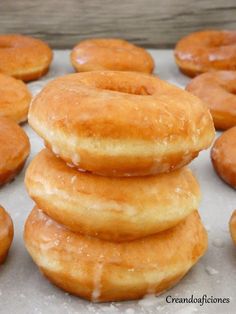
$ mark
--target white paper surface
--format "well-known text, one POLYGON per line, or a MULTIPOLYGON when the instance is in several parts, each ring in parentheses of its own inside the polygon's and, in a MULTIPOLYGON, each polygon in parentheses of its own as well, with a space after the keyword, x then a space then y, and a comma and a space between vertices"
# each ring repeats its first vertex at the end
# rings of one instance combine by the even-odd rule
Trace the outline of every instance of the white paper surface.
MULTIPOLYGON (((93 304, 76 297, 71 296, 49 283, 40 273, 25 249, 22 237, 24 222, 34 204, 27 194, 23 183, 25 170, 11 183, 0 189, 0 202, 10 213, 14 222, 15 232, 14 241, 8 258, 5 264, 0 267, 0 314, 37 314, 41 313, 46 314, 105 313, 123 313, 127 314, 148 313, 174 313, 178 314, 205 313, 236 313, 236 249, 233 245, 229 234, 228 223, 231 213, 236 207, 236 191, 231 188, 221 181, 214 172, 211 163, 208 150, 201 153, 199 157, 191 163, 190 167, 196 175, 200 183, 203 196, 200 209, 200 213, 209 233, 209 248, 207 253, 201 260, 186 276, 178 285, 165 294, 158 297, 149 297, 139 301, 99 304, 93 304), (192 293, 196 297, 202 297, 205 293, 209 297, 230 297, 230 304, 205 304, 201 306, 197 304, 166 304, 166 296, 179 297, 191 297, 192 293)), ((155 73, 162 78, 184 88, 189 79, 180 74, 174 62, 172 51, 168 50, 150 50, 156 62, 156 68, 155 73)), ((37 93, 49 79, 67 73, 73 72, 69 59, 69 51, 55 51, 53 64, 49 73, 42 80, 29 84, 32 92, 37 93)), ((30 137, 31 147, 31 153, 25 168, 35 155, 43 146, 42 141, 25 123, 24 128, 30 137)))

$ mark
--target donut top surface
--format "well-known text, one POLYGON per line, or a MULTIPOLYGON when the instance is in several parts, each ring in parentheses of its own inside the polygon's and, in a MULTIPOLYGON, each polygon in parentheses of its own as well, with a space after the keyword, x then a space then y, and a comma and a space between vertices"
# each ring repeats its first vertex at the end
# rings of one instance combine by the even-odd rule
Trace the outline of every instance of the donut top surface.
POLYGON ((74 47, 71 53, 71 60, 73 65, 77 71, 111 70, 116 71, 134 71, 148 73, 152 73, 154 66, 154 62, 150 54, 144 49, 121 39, 110 39, 100 38, 98 39, 92 39, 84 40, 74 47))
POLYGON ((236 71, 213 71, 211 72, 204 73, 196 77, 187 85, 186 89, 193 94, 198 97, 206 103, 211 111, 216 129, 227 129, 236 125, 236 71))
POLYGON ((21 122, 25 120, 27 116, 28 109, 31 98, 31 94, 28 89, 26 85, 20 80, 15 79, 7 75, 0 73, 0 116, 9 117, 17 122, 21 122))
POLYGON ((214 129, 212 118, 206 105, 193 95, 165 82, 154 76, 140 73, 116 71, 94 71, 68 75, 50 82, 35 98, 30 108, 28 119, 30 124, 34 129, 45 141, 46 145, 70 165, 102 175, 109 176, 141 176, 172 171, 187 164, 203 149, 209 146, 214 136, 214 129))
POLYGON ((24 36, 19 34, 9 34, 7 35, 0 35, 0 72, 16 77, 21 77, 21 74, 25 72, 25 69, 33 70, 36 71, 37 69, 42 70, 42 65, 48 65, 52 58, 52 51, 47 44, 40 40, 28 36, 24 36))
POLYGON ((60 129, 61 131, 79 136, 116 139, 139 139, 157 141, 169 140, 178 143, 179 140, 188 138, 195 145, 199 146, 199 138, 205 138, 204 144, 201 143, 202 149, 209 145, 214 135, 214 129, 211 116, 204 103, 200 101, 197 97, 153 76, 128 72, 99 71, 76 74, 71 74, 57 79, 49 83, 34 100, 30 109, 29 118, 30 123, 37 131, 46 127, 52 130, 60 129))
POLYGON ((18 165, 23 162, 28 155, 29 154, 30 146, 29 140, 24 130, 13 121, 9 119, 4 117, 0 117, 0 173, 5 171, 14 169, 18 165))
POLYGON ((210 97, 218 98, 219 97, 227 97, 232 96, 236 97, 235 95, 236 91, 236 71, 214 71, 210 72, 204 73, 191 80, 191 81, 188 85, 187 91, 188 90, 196 90, 196 93, 200 96, 202 95, 204 91, 203 92, 204 87, 208 90, 210 89, 210 93, 208 92, 208 99, 210 99, 210 97))
POLYGON ((180 61, 186 62, 185 66, 182 64, 183 68, 186 66, 186 70, 188 70, 201 73, 210 70, 232 70, 236 69, 236 31, 205 30, 205 31, 196 32, 186 36, 179 41, 176 46, 175 51, 175 55, 176 59, 180 61), (193 65, 194 69, 195 70, 188 68, 188 63, 193 65))

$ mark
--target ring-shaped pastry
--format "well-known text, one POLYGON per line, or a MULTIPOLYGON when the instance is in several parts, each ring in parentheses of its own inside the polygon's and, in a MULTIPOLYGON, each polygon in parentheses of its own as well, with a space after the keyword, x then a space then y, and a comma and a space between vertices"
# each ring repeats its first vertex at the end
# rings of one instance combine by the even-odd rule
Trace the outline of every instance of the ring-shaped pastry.
POLYGON ((0 116, 8 117, 18 123, 23 122, 27 120, 28 111, 30 102, 32 97, 26 85, 21 81, 9 76, 0 73, 0 116))
POLYGON ((71 232, 66 228, 52 220, 38 208, 34 208, 26 222, 24 236, 26 248, 33 259, 45 276, 56 285, 68 292, 93 301, 112 301, 138 299, 149 293, 160 293, 173 286, 183 277, 205 252, 207 247, 207 234, 196 210, 175 227, 152 236, 129 242, 117 243, 105 241, 71 232))
POLYGON ((60 159, 55 157, 49 150, 45 149, 39 153, 31 163, 26 172, 25 181, 29 195, 43 211, 47 213, 50 217, 74 231, 111 241, 128 241, 147 236, 164 230, 174 226, 185 218, 199 206, 200 191, 198 183, 189 169, 182 168, 167 174, 162 174, 154 176, 122 178, 97 176, 86 172, 81 172, 69 167, 60 159))
POLYGON ((147 73, 152 73, 154 66, 154 62, 150 54, 144 49, 121 39, 111 39, 99 38, 97 39, 90 39, 82 41, 77 45, 73 49, 71 53, 71 62, 74 67, 78 72, 82 72, 100 70, 125 71, 131 71, 147 73))
POLYGON ((175 50, 175 59, 177 64, 182 72, 188 76, 193 77, 202 73, 214 70, 236 70, 236 31, 207 30, 204 31, 196 32, 189 35, 181 39, 177 44, 175 50))
POLYGON ((186 90, 198 97, 207 104, 209 108, 213 118, 214 124, 216 129, 223 130, 228 129, 236 125, 236 71, 211 71, 213 72, 204 73, 196 77, 187 85, 186 90))
POLYGON ((10 118, 0 117, 0 178, 0 186, 10 181, 20 172, 23 167, 28 156, 30 151, 30 145, 29 140, 27 135, 21 127, 15 122, 9 119, 10 118))
POLYGON ((0 35, 0 72, 19 79, 26 81, 36 80, 48 72, 49 67, 52 60, 52 51, 46 43, 38 39, 33 38, 28 36, 24 36, 19 34, 9 34, 5 35, 0 35))
POLYGON ((30 108, 28 120, 31 126, 45 141, 47 146, 51 148, 55 154, 59 156, 72 166, 106 176, 133 176, 150 175, 166 172, 182 167, 191 161, 202 150, 209 146, 214 136, 214 127, 210 113, 205 104, 193 95, 153 76, 139 73, 111 71, 98 71, 67 75, 50 82, 34 99, 30 108))
POLYGON ((211 153, 211 157, 212 163, 217 173, 223 180, 234 188, 236 188, 236 127, 232 127, 234 128, 229 129, 222 134, 215 142, 212 148, 211 153))

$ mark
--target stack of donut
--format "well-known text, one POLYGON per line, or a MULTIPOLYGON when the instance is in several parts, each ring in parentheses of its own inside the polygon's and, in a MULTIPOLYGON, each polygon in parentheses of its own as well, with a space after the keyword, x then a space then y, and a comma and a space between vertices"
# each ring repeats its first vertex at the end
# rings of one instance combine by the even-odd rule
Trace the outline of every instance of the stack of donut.
POLYGON ((35 98, 30 108, 29 123, 44 140, 46 147, 34 159, 27 170, 25 181, 28 192, 36 204, 26 221, 24 237, 27 249, 35 262, 46 277, 55 284, 68 292, 93 301, 110 301, 134 299, 140 298, 149 293, 161 293, 178 282, 198 260, 204 253, 207 247, 207 235, 197 211, 199 204, 200 193, 199 186, 192 172, 185 166, 202 150, 209 146, 214 136, 213 122, 206 106, 196 97, 149 74, 120 71, 103 70, 66 75, 50 82, 35 98))

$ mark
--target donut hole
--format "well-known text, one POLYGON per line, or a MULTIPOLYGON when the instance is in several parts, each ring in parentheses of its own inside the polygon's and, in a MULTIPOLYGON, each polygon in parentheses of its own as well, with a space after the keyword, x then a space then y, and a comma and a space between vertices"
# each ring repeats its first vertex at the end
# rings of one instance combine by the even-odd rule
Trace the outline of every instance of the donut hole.
POLYGON ((152 94, 148 89, 148 88, 144 86, 141 86, 137 87, 127 87, 117 88, 117 89, 110 87, 112 88, 106 88, 106 90, 115 91, 127 94, 138 95, 152 95, 152 94))
POLYGON ((153 95, 154 91, 153 90, 150 86, 142 85, 132 85, 124 83, 125 84, 112 84, 112 81, 111 84, 107 84, 102 86, 96 86, 99 88, 106 90, 118 92, 127 94, 136 95, 153 95))
POLYGON ((229 84, 225 86, 224 86, 228 93, 229 92, 231 94, 236 95, 236 85, 234 81, 232 84, 227 83, 229 84))
POLYGON ((211 48, 217 48, 226 46, 230 46, 236 44, 236 38, 235 38, 231 36, 227 36, 223 35, 225 36, 221 36, 217 37, 217 36, 207 38, 207 45, 211 48))
POLYGON ((13 47, 10 43, 0 42, 0 49, 8 49, 13 47))
POLYGON ((225 41, 212 41, 214 42, 209 42, 208 44, 209 48, 216 48, 230 46, 234 44, 233 42, 225 41))
POLYGON ((236 87, 232 88, 234 89, 228 89, 229 93, 234 94, 232 95, 236 95, 236 87))

